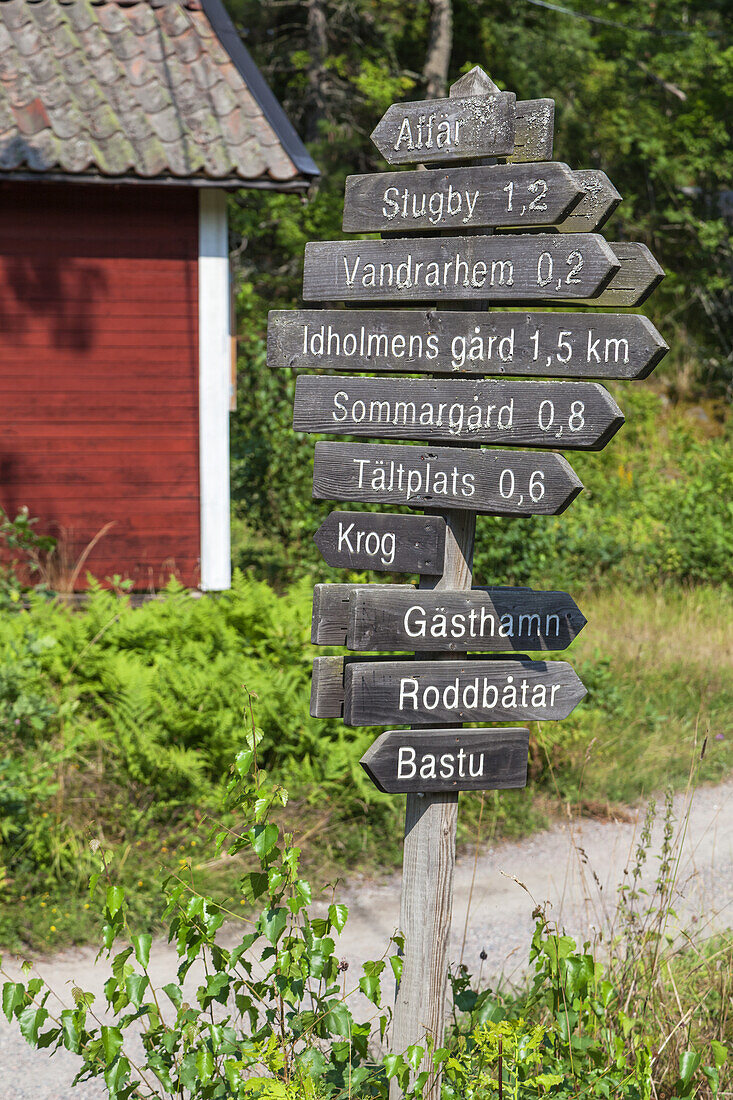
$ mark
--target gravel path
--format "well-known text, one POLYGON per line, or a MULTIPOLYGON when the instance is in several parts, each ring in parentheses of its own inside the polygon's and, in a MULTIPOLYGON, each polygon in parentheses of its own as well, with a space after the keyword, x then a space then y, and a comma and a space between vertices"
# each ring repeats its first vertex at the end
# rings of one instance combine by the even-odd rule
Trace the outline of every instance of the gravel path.
MULTIPOLYGON (((522 972, 534 924, 531 915, 536 903, 549 903, 548 914, 581 940, 613 919, 617 889, 638 839, 643 809, 629 822, 569 821, 519 843, 502 843, 474 855, 465 853, 456 866, 452 947, 454 962, 463 958, 471 971, 493 979, 518 977, 522 972), (482 965, 479 955, 484 950, 488 956, 482 965)), ((733 781, 721 786, 699 789, 695 794, 681 856, 677 882, 680 896, 674 904, 682 923, 694 922, 698 931, 733 926, 733 781)), ((0 1016, 0 1100, 105 1100, 106 1092, 96 1082, 70 1088, 78 1060, 63 1051, 52 1058, 25 1045, 17 1029, 0 1016)), ((350 909, 349 920, 339 945, 339 955, 348 960, 352 974, 364 959, 379 958, 398 923, 400 878, 393 876, 379 883, 355 878, 337 893, 350 909)), ((108 972, 104 963, 95 966, 93 949, 82 949, 38 961, 36 968, 63 1000, 70 1002, 72 983, 99 995, 108 972)), ((177 963, 175 953, 166 943, 154 944, 150 973, 157 985, 172 979, 177 963)), ((656 871, 656 860, 650 858, 646 878, 651 884, 656 871)), ((684 816, 684 799, 674 801, 678 820, 684 816)), ((658 823, 653 839, 658 848, 662 828, 658 823)), ((5 959, 5 969, 17 968, 17 961, 5 959)))

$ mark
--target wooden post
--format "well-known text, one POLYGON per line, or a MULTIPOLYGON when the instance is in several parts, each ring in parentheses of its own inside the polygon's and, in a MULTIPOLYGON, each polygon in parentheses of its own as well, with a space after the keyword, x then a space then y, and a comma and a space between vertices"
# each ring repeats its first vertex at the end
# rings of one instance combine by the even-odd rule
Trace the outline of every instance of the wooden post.
MULTIPOLYGON (((397 1053, 430 1035, 436 1048, 442 1046, 444 1033, 458 810, 458 793, 415 793, 406 795, 406 807, 400 918, 400 929, 405 938, 406 949, 395 1004, 391 1050, 397 1053)), ((419 589, 470 590, 472 586, 476 512, 452 510, 441 513, 446 521, 445 553, 442 576, 420 578, 419 589)), ((440 1100, 441 1075, 439 1071, 431 1074, 424 1096, 426 1100, 440 1100)), ((473 94, 488 93, 495 85, 481 72, 480 87, 470 89, 473 94)), ((464 93, 465 77, 451 86, 449 94, 454 98, 464 93)), ((400 1100, 400 1088, 393 1082, 390 1089, 390 1100, 400 1100)), ((431 1069, 433 1059, 425 1057, 422 1068, 431 1069)), ((433 659, 448 658, 448 653, 430 655, 433 659)))
MULTIPOLYGON (((426 1034, 432 1037, 437 1048, 443 1043, 448 965, 448 951, 451 925, 458 803, 458 793, 424 794, 407 794, 400 917, 400 928, 406 943, 402 974, 396 997, 391 1047, 394 1052, 403 1052, 410 1044, 422 1042, 426 1034)), ((447 524, 443 574, 438 577, 421 577, 420 589, 471 589, 476 513, 453 510, 442 513, 447 524)), ((440 1100, 440 1074, 434 1074, 425 1092, 425 1100, 440 1100)), ((391 1100, 399 1100, 400 1088, 393 1082, 390 1094, 391 1100)), ((431 660, 452 655, 444 653, 430 655, 431 660)), ((425 1057, 425 1069, 431 1065, 431 1060, 425 1057)))

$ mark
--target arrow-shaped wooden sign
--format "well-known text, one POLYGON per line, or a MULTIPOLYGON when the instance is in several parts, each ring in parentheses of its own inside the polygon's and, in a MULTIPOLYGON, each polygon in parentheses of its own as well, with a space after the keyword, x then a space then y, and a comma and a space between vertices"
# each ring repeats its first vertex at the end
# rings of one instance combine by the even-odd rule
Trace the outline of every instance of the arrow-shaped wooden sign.
POLYGON ((557 453, 492 450, 471 450, 458 448, 318 442, 315 448, 313 483, 313 498, 401 505, 422 509, 466 509, 485 514, 560 514, 584 487, 566 460, 557 453))
POLYGON ((577 637, 587 621, 569 594, 556 591, 537 591, 527 588, 474 588, 468 591, 434 590, 416 590, 412 585, 378 585, 322 584, 314 588, 312 635, 313 644, 342 645, 357 651, 446 651, 451 652, 564 650, 577 637))
POLYGON ((437 238, 319 242, 306 243, 303 297, 307 300, 363 300, 488 299, 517 301, 596 297, 621 265, 600 234, 521 234, 514 236, 504 235, 437 238))
POLYGON ((314 540, 327 564, 334 567, 356 570, 368 569, 385 572, 401 572, 422 575, 438 575, 442 574, 445 539, 445 521, 437 516, 417 516, 386 513, 333 511, 323 522, 314 536, 314 540))
POLYGON ((528 766, 529 732, 526 728, 504 728, 453 730, 388 731, 379 736, 362 757, 360 763, 378 789, 388 793, 459 791, 519 788, 526 786, 528 766))
POLYGON ((388 164, 422 163, 470 159, 478 157, 507 156, 514 152, 516 96, 512 93, 497 92, 493 94, 392 104, 387 110, 371 135, 372 140, 388 164))
POLYGON ((581 184, 567 165, 559 162, 533 164, 510 164, 456 168, 349 176, 346 181, 343 226, 346 232, 408 232, 491 226, 519 227, 557 225, 586 196, 581 184))
POLYGON ((602 449, 624 422, 623 414, 609 393, 597 383, 488 380, 427 380, 407 378, 395 379, 301 375, 296 382, 293 426, 296 431, 393 439, 428 440, 569 449, 602 449))
POLYGON ((611 307, 636 306, 643 303, 665 277, 665 273, 646 245, 636 242, 617 242, 610 245, 620 265, 618 272, 612 277, 600 295, 590 298, 583 302, 573 302, 574 305, 606 306, 611 307))
POLYGON ((653 324, 645 316, 618 314, 442 311, 430 310, 282 310, 269 313, 267 362, 270 367, 306 370, 323 368, 367 372, 415 372, 457 375, 510 375, 632 379, 647 377, 669 349, 653 324))
POLYGON ((622 200, 622 196, 613 185, 605 173, 599 170, 578 170, 573 172, 574 181, 581 189, 583 193, 581 198, 564 219, 556 223, 559 231, 567 233, 578 232, 593 232, 603 226, 622 200))
POLYGON ((344 664, 344 723, 351 726, 383 725, 392 723, 426 726, 449 723, 559 720, 567 717, 586 694, 586 689, 570 665, 559 661, 543 662, 524 659, 492 660, 469 659, 437 661, 359 661, 344 664))

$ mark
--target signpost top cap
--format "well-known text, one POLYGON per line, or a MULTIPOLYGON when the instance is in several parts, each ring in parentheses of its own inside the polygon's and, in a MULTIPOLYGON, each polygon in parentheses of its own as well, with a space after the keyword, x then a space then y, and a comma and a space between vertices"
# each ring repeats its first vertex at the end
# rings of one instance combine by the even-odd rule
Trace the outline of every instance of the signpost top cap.
POLYGON ((461 98, 500 93, 501 89, 497 86, 480 66, 476 66, 451 85, 449 92, 450 98, 461 98))

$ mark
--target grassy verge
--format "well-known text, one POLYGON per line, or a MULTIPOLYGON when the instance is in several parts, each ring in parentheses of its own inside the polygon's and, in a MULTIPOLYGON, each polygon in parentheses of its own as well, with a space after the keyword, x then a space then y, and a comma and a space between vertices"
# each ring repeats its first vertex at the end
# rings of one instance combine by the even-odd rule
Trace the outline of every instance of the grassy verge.
MULTIPOLYGON (((230 762, 241 743, 247 689, 255 694, 256 717, 264 732, 262 764, 292 792, 287 818, 303 845, 309 872, 323 881, 348 871, 387 871, 399 864, 403 799, 377 793, 357 764, 374 735, 374 730, 348 730, 338 721, 317 722, 307 716, 312 648, 309 641, 310 583, 302 582, 279 596, 263 583, 240 576, 232 592, 219 598, 195 599, 177 588, 137 610, 113 594, 97 591, 81 612, 39 599, 0 620, 0 719, 4 733, 0 761, 0 943, 9 948, 53 948, 94 934, 84 886, 98 846, 110 852, 128 889, 133 912, 153 912, 163 866, 174 871, 194 862, 205 888, 222 897, 234 888, 238 868, 215 858, 207 842, 211 815, 216 817, 230 762)), ((700 779, 713 782, 730 773, 733 762, 733 738, 727 722, 733 706, 730 644, 733 603, 728 589, 663 589, 632 594, 618 589, 576 597, 590 622, 568 654, 589 689, 589 696, 567 721, 533 726, 529 789, 488 795, 484 801, 484 836, 519 836, 543 825, 561 805, 602 816, 669 782, 681 785, 707 737, 700 779)), ((461 838, 474 837, 480 796, 462 797, 461 838)))

